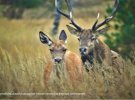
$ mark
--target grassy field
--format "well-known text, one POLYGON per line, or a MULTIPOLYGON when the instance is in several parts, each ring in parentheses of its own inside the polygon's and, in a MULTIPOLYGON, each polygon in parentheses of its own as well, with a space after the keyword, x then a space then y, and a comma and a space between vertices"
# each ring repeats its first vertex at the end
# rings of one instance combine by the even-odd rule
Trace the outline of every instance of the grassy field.
MULTIPOLYGON (((77 98, 81 99, 82 98, 94 98, 98 99, 111 98, 113 99, 118 98, 125 98, 129 99, 135 98, 135 65, 134 65, 129 61, 131 60, 126 59, 126 63, 124 63, 124 67, 120 73, 117 71, 121 69, 119 68, 114 68, 110 66, 105 66, 95 65, 93 69, 91 70, 89 74, 85 73, 84 74, 84 82, 81 84, 76 88, 71 88, 65 85, 59 85, 59 86, 55 84, 48 88, 44 87, 43 80, 43 73, 45 66, 47 62, 51 57, 50 56, 49 50, 47 46, 40 43, 38 33, 40 31, 42 31, 49 35, 51 30, 50 31, 52 24, 52 20, 48 19, 32 20, 14 20, 0 19, 0 93, 60 93, 85 93, 85 95, 75 96, 74 95, 70 96, 51 96, 43 95, 37 96, 39 95, 29 96, 12 96, 0 95, 0 98, 13 98, 11 99, 20 98, 71 98, 69 99, 77 98)), ((78 53, 79 54, 78 50, 78 46, 79 44, 76 38, 69 33, 66 28, 66 24, 68 24, 67 20, 63 19, 60 26, 60 31, 61 29, 65 29, 68 35, 68 41, 67 46, 70 50, 78 53)), ((80 19, 76 19, 80 25, 82 25, 85 27, 89 28, 95 20, 86 19, 84 20, 80 19), (88 22, 91 24, 87 25, 84 23, 88 22)), ((53 40, 57 39, 56 37, 52 37, 53 40)))

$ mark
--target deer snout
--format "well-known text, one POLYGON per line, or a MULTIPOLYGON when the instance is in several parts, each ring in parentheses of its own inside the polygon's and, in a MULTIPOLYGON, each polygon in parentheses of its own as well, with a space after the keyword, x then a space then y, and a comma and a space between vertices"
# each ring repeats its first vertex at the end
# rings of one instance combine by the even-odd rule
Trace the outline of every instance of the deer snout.
POLYGON ((81 54, 86 54, 87 50, 87 47, 82 47, 79 49, 81 54))
POLYGON ((62 58, 56 58, 53 60, 57 63, 60 63, 62 60, 62 58))

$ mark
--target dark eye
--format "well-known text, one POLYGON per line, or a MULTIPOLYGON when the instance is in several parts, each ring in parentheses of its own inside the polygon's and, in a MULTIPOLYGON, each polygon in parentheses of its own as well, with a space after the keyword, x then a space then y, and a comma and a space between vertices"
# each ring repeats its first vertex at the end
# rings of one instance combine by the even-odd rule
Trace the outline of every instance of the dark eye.
POLYGON ((92 41, 96 40, 94 39, 96 38, 91 38, 92 41))
POLYGON ((50 49, 51 52, 53 52, 53 49, 50 49))
POLYGON ((65 48, 63 49, 64 53, 67 49, 65 48))
POLYGON ((80 41, 80 38, 78 38, 78 41, 80 41))
POLYGON ((93 36, 91 37, 91 41, 93 41, 97 38, 94 36, 93 36))

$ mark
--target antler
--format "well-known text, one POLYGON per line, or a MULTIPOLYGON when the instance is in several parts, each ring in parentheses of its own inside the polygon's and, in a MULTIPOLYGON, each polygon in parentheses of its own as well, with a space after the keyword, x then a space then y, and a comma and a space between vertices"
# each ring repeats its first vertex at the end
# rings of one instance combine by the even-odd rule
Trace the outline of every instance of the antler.
POLYGON ((97 18, 97 19, 92 28, 93 31, 97 30, 99 28, 105 24, 111 21, 114 17, 116 12, 117 12, 119 4, 119 0, 115 0, 114 8, 110 17, 107 18, 102 22, 98 24, 99 14, 99 12, 97 18))
POLYGON ((65 0, 69 11, 69 15, 62 12, 58 7, 58 5, 57 0, 55 0, 55 5, 58 12, 70 20, 72 22, 70 24, 74 25, 80 32, 82 29, 79 25, 77 25, 73 19, 73 15, 72 8, 70 2, 67 1, 69 0, 65 0))

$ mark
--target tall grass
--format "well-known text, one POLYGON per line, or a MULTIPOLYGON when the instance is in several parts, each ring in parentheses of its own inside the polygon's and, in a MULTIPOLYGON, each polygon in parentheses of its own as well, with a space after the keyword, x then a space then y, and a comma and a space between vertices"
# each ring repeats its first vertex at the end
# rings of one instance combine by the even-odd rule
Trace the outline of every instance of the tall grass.
MULTIPOLYGON (((128 59, 124 65, 124 68, 120 74, 117 69, 110 66, 105 66, 107 65, 102 66, 98 64, 93 67, 88 74, 84 70, 84 79, 83 83, 82 83, 75 88, 71 88, 66 85, 66 83, 64 87, 64 85, 53 84, 48 88, 49 87, 44 87, 43 80, 43 76, 44 68, 47 62, 46 58, 40 55, 41 56, 38 55, 34 58, 28 55, 23 54, 23 53, 16 49, 16 51, 15 51, 18 56, 19 57, 15 58, 9 53, 6 50, 0 49, 0 92, 3 93, 60 93, 85 93, 84 97, 87 98, 134 98, 135 96, 135 66, 128 59)), ((1 98, 43 98, 47 96, 45 96, 27 96, 1 96, 1 98)), ((79 97, 75 97, 70 96, 73 98, 77 98, 79 97)), ((51 97, 48 96, 48 98, 53 98, 51 97)), ((61 97, 62 96, 58 97, 61 98, 61 97)), ((67 96, 63 97, 66 98, 66 97, 67 96)))
MULTIPOLYGON (((80 99, 87 98, 94 98, 98 99, 111 98, 113 99, 118 98, 124 99, 125 98, 129 99, 135 98, 135 66, 129 59, 125 59, 124 66, 122 69, 120 68, 115 68, 111 66, 105 66, 107 65, 102 66, 98 64, 94 65, 94 67, 90 70, 89 74, 84 71, 84 81, 74 88, 67 84, 52 84, 51 86, 45 87, 43 81, 43 75, 45 66, 50 58, 50 54, 47 46, 42 45, 39 40, 38 37, 38 32, 41 30, 45 32, 49 32, 51 28, 51 20, 40 20, 36 21, 36 20, 31 21, 27 20, 21 20, 17 21, 15 20, 9 21, 5 19, 0 19, 0 55, 0 93, 85 93, 85 95, 75 96, 77 95, 72 95, 68 96, 64 95, 48 95, 20 96, 0 95, 0 98, 13 98, 11 99, 20 98, 22 99, 25 98, 69 98, 71 99, 76 98, 80 99), (121 70, 120 74, 118 70, 121 70)), ((78 53, 78 43, 76 38, 68 34, 68 43, 67 45, 70 50, 78 53)), ((64 27, 65 21, 62 21, 61 29, 65 29, 66 31, 66 27, 64 27)), ((84 22, 83 21, 78 19, 79 22, 83 24, 84 22)), ((133 55, 134 57, 135 59, 135 55, 133 55)))

